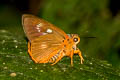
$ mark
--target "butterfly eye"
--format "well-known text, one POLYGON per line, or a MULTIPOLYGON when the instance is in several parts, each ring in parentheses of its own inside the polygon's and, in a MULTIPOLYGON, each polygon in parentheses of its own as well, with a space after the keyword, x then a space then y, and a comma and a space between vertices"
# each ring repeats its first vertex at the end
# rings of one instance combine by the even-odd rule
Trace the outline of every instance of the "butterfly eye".
POLYGON ((76 42, 78 41, 78 38, 75 38, 73 39, 75 43, 76 42))

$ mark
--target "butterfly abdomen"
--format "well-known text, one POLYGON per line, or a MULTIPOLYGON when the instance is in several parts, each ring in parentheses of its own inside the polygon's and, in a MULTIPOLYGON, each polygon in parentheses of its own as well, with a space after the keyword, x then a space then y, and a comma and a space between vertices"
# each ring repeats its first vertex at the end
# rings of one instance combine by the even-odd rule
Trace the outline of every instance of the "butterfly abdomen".
POLYGON ((60 51, 49 59, 49 63, 53 63, 57 60, 60 55, 61 49, 60 51))

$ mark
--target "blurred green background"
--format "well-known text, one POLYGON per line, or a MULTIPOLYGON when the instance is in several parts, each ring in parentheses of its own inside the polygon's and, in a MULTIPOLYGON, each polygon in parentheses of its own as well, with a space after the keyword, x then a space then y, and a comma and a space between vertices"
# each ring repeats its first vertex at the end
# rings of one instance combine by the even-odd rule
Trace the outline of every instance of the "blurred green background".
MULTIPOLYGON (((25 35, 22 27, 21 20, 21 16, 26 13, 36 15, 48 21, 57 26, 63 30, 67 33, 77 33, 81 37, 81 41, 79 45, 78 46, 82 52, 83 56, 86 56, 97 59, 108 61, 108 63, 112 64, 113 67, 117 69, 120 69, 120 16, 119 12, 120 8, 119 2, 118 2, 115 0, 1 0, 0 3, 0 30, 6 30, 13 34, 19 39, 21 39, 25 40, 25 35), (96 38, 91 38, 94 37, 96 38)), ((27 45, 25 45, 26 47, 25 49, 27 50, 27 45)), ((3 47, 5 46, 3 45, 2 45, 3 47)))

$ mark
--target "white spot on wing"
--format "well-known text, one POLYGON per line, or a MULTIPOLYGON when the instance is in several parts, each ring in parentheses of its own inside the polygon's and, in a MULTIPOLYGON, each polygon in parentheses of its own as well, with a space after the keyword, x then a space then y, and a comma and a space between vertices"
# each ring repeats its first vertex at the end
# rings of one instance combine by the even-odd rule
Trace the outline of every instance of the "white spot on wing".
POLYGON ((52 30, 51 29, 47 29, 46 33, 47 32, 48 33, 52 33, 52 30))
POLYGON ((39 27, 35 28, 39 30, 40 28, 39 27))
POLYGON ((40 30, 37 31, 40 32, 40 30))
POLYGON ((36 24, 37 28, 38 28, 43 26, 42 22, 41 24, 40 22, 37 26, 36 24))
POLYGON ((42 48, 46 48, 49 47, 45 44, 42 44, 41 47, 42 48))
POLYGON ((38 26, 36 28, 38 32, 42 31, 40 29, 40 27, 44 24, 40 23, 39 24, 35 26, 38 26))
POLYGON ((46 35, 48 33, 43 33, 43 35, 46 35))

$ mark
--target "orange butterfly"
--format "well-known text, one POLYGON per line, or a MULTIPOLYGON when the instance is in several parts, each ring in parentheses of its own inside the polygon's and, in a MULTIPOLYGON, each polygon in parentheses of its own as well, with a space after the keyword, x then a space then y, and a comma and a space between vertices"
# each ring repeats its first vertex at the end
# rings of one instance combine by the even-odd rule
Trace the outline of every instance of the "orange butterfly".
POLYGON ((76 46, 80 41, 80 39, 78 35, 76 34, 67 34, 62 30, 58 28, 52 24, 44 20, 32 15, 26 14, 25 13, 22 17, 22 21, 23 27, 29 41, 28 44, 28 52, 31 57, 34 62, 35 60, 35 63, 52 63, 53 66, 55 64, 65 56, 69 56, 71 59, 71 64, 73 67, 73 56, 74 54, 78 54, 80 56, 81 60, 81 64, 82 64, 84 60, 81 54, 81 52, 76 46))

